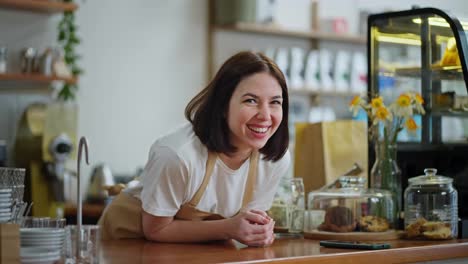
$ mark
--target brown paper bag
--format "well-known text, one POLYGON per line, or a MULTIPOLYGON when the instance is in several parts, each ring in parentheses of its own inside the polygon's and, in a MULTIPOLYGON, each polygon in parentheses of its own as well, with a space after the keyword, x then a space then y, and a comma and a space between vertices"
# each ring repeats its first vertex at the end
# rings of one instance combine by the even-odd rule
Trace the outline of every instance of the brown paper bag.
POLYGON ((361 121, 344 120, 340 121, 315 123, 296 123, 296 133, 294 157, 294 176, 303 178, 305 190, 306 194, 311 191, 332 183, 346 172, 350 170, 355 162, 359 164, 363 171, 359 176, 367 179, 368 165, 368 153, 367 124, 361 121))
POLYGON ((0 263, 5 264, 15 264, 20 263, 20 236, 19 225, 15 224, 7 223, 0 223, 0 263))

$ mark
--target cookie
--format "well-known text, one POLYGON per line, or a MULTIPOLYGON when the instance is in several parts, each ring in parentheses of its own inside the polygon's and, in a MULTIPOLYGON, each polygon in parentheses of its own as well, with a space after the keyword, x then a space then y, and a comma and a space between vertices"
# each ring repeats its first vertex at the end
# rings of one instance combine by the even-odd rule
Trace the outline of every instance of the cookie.
POLYGON ((435 231, 437 230, 445 227, 449 227, 450 229, 450 224, 438 221, 428 221, 422 225, 421 229, 423 232, 428 231, 435 231))
POLYGON ((375 216, 369 215, 368 216, 364 216, 360 218, 359 222, 359 226, 361 231, 370 232, 383 232, 388 230, 389 228, 389 224, 387 220, 383 218, 375 216))
POLYGON ((452 232, 450 228, 446 226, 442 226, 432 231, 426 231, 421 234, 426 238, 431 239, 447 239, 452 238, 452 232))
POLYGON ((419 218, 414 222, 405 227, 406 237, 409 238, 415 238, 421 235, 422 231, 421 228, 427 221, 427 220, 423 218, 419 218))

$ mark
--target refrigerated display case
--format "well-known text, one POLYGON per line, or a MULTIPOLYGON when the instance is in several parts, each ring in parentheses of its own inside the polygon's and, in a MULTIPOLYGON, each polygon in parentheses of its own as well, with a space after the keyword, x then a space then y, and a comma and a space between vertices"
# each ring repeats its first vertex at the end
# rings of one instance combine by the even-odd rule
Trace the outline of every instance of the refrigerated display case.
MULTIPOLYGON (((445 11, 434 8, 417 8, 409 10, 383 13, 370 15, 368 19, 368 97, 382 96, 387 104, 402 93, 411 91, 420 93, 424 100, 425 115, 414 117, 420 129, 415 135, 402 131, 398 138, 398 163, 402 172, 402 189, 406 187, 408 178, 418 175, 426 168, 437 168, 442 174, 452 177, 459 192, 459 216, 463 219, 468 219, 468 75, 467 67, 468 41, 468 20, 461 19, 445 11)), ((373 163, 373 152, 371 148, 369 162, 373 163)))
POLYGON ((383 96, 385 101, 390 101, 403 92, 411 91, 418 92, 424 97, 426 114, 417 119, 421 128, 417 137, 410 137, 404 133, 398 141, 403 142, 413 142, 419 145, 467 143, 468 131, 467 57, 468 49, 466 34, 468 24, 444 11, 433 8, 424 8, 404 11, 376 14, 369 17, 368 45, 369 85, 369 91, 372 96, 376 94, 383 96))

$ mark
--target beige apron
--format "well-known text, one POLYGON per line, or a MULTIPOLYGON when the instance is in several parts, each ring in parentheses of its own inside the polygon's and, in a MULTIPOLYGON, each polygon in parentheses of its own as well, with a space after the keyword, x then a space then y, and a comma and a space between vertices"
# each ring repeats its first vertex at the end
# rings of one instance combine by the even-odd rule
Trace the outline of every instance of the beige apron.
MULTIPOLYGON (((142 227, 142 209, 141 200, 123 192, 114 198, 112 202, 105 210, 98 223, 101 228, 101 238, 105 239, 144 238, 142 227)), ((216 220, 223 219, 222 215, 199 211, 196 207, 205 191, 210 179, 216 160, 216 154, 209 151, 206 167, 206 172, 201 185, 191 200, 187 203, 183 204, 175 216, 175 219, 200 221, 203 220, 216 220)), ((246 186, 242 203, 242 208, 251 201, 253 194, 257 176, 258 152, 254 151, 250 158, 249 171, 246 186)))

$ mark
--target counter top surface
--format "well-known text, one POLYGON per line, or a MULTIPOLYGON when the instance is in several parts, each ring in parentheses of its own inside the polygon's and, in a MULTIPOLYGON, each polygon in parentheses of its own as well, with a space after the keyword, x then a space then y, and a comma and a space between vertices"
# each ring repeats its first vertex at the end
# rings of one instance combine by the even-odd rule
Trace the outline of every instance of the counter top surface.
POLYGON ((102 241, 101 250, 101 263, 209 263, 232 262, 254 262, 259 263, 264 262, 287 263, 319 263, 323 264, 332 263, 397 263, 416 262, 457 258, 468 258, 468 239, 460 240, 436 241, 418 241, 400 240, 388 241, 392 248, 384 250, 358 250, 325 248, 320 246, 318 240, 314 240, 299 238, 281 238, 276 240, 272 246, 263 248, 256 248, 246 247, 239 243, 231 241, 225 241, 195 244, 182 244, 158 243, 141 240, 124 240, 102 241))

